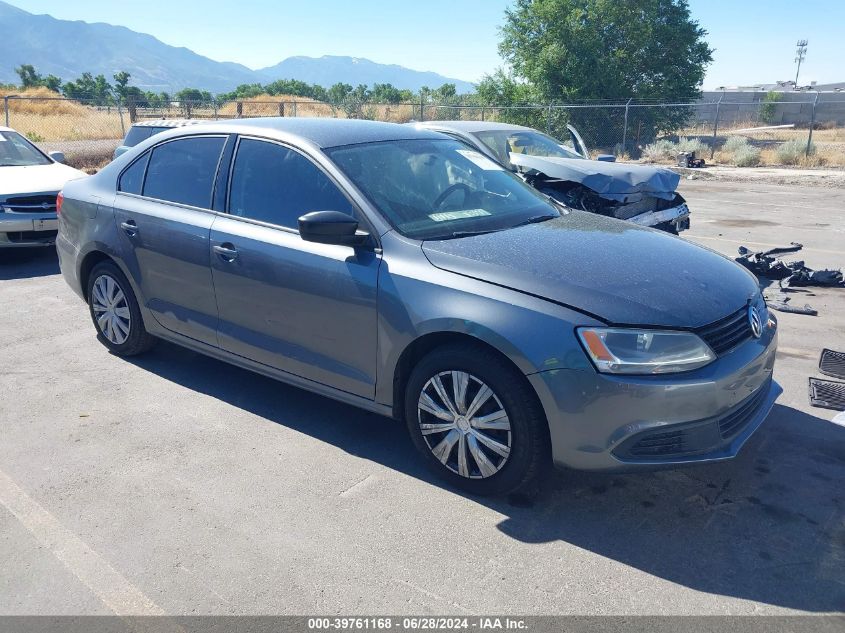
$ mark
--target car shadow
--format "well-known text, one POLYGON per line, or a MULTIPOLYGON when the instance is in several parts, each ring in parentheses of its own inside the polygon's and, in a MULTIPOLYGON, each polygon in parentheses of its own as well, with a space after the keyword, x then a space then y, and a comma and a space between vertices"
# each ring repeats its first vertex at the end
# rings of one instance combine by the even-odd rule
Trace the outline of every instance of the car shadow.
POLYGON ((47 247, 0 249, 0 281, 48 276, 60 273, 55 247, 47 247))
MULTIPOLYGON (((841 611, 845 606, 845 427, 786 406, 776 405, 770 417, 734 461, 640 474, 607 474, 564 471, 549 473, 536 495, 509 499, 468 497, 472 502, 488 506, 506 517, 497 528, 522 544, 563 541, 663 579, 700 591, 812 612, 841 611)), ((349 453, 373 461, 431 484, 449 488, 426 470, 416 454, 402 424, 280 383, 163 342, 152 353, 129 360, 147 371, 333 445, 349 453)))

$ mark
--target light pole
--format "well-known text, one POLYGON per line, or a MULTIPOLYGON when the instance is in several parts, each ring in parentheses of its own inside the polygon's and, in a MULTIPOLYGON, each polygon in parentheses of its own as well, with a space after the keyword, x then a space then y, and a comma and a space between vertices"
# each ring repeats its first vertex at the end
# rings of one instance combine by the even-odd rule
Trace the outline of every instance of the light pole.
POLYGON ((805 39, 799 39, 796 45, 797 46, 796 53, 795 61, 797 65, 795 80, 795 88, 798 89, 798 78, 801 64, 805 58, 808 41, 805 39))

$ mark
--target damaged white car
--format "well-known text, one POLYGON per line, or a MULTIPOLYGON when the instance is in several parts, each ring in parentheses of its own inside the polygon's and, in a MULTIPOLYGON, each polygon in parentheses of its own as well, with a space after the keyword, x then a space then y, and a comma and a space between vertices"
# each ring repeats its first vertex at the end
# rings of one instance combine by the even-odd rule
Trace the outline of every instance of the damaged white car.
POLYGON ((446 134, 462 141, 511 170, 520 174, 531 185, 567 206, 675 233, 689 228, 689 210, 684 199, 676 190, 680 177, 670 170, 629 163, 616 163, 613 156, 603 155, 592 161, 585 145, 575 129, 569 126, 571 147, 549 136, 531 128, 506 123, 462 121, 432 121, 413 125, 446 134))

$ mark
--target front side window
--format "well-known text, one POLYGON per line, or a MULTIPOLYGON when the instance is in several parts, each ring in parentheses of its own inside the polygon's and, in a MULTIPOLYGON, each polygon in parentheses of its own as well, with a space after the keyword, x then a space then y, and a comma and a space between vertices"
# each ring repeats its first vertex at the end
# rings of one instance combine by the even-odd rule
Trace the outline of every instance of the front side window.
POLYGON ((48 158, 25 138, 16 132, 4 131, 0 131, 0 167, 7 166, 29 166, 50 164, 51 160, 48 158))
POLYGON ((219 159, 226 140, 224 137, 188 137, 164 143, 153 148, 149 162, 143 188, 143 196, 203 208, 211 208, 212 191, 219 159))
POLYGON ((333 182, 312 162, 297 152, 274 143, 251 139, 242 139, 239 143, 232 173, 229 201, 229 214, 261 221, 288 228, 297 228, 299 217, 309 212, 329 210, 342 212, 354 215, 352 205, 333 182))
POLYGON ((370 143, 332 148, 325 151, 401 234, 416 239, 448 239, 475 233, 502 230, 526 223, 559 217, 560 212, 549 199, 532 188, 496 162, 458 141, 413 139, 370 143))

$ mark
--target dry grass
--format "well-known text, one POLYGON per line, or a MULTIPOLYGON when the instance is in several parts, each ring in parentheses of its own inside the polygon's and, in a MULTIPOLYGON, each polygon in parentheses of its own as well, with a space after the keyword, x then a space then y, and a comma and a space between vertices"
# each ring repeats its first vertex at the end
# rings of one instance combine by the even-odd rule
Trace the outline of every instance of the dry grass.
POLYGON ((343 113, 339 110, 335 113, 329 104, 309 98, 290 95, 260 95, 252 98, 241 99, 237 102, 228 102, 219 109, 219 115, 223 118, 230 118, 239 116, 237 103, 241 103, 241 111, 240 116, 245 117, 270 116, 280 116, 280 103, 284 103, 284 116, 314 117, 328 117, 335 116, 342 117, 343 113))
MULTIPOLYGON (((123 132, 117 108, 96 107, 78 104, 72 101, 56 100, 60 95, 45 88, 37 88, 23 91, 0 91, 0 97, 10 94, 20 95, 21 99, 9 99, 9 118, 10 126, 25 135, 45 141, 91 140, 122 138, 123 132)), ((124 122, 128 125, 128 116, 124 122)))

